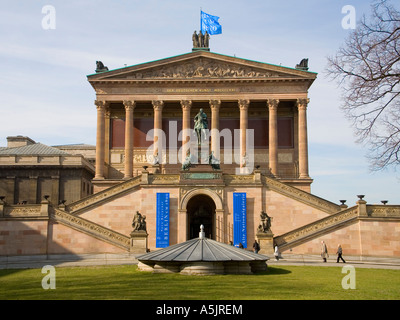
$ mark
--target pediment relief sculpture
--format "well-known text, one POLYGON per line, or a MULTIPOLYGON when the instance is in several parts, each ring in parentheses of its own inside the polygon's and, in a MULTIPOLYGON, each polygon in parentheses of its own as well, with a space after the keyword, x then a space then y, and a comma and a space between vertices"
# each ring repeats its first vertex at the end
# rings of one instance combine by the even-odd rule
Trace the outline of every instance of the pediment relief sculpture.
POLYGON ((159 68, 134 72, 129 74, 122 75, 120 76, 129 79, 168 79, 213 78, 265 78, 285 76, 285 75, 266 70, 252 68, 247 66, 205 59, 201 59, 178 64, 170 65, 159 68))

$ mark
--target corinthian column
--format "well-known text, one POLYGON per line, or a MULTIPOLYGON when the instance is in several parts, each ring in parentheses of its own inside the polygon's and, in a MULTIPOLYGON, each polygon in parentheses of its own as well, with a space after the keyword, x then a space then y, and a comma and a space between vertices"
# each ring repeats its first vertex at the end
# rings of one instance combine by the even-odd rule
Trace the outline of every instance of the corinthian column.
POLYGON ((272 175, 277 176, 278 170, 278 133, 277 116, 277 112, 279 100, 275 99, 268 99, 269 115, 269 164, 270 170, 272 175))
POLYGON ((219 113, 221 102, 220 100, 210 100, 209 102, 211 110, 211 151, 214 152, 214 156, 218 159, 220 159, 220 150, 219 129, 219 113))
POLYGON ((162 111, 164 106, 164 102, 160 100, 155 100, 153 101, 152 101, 154 112, 154 145, 153 156, 158 158, 158 159, 161 163, 162 159, 162 155, 160 151, 162 150, 162 131, 161 133, 162 127, 162 111))
POLYGON ((192 100, 183 100, 181 101, 182 111, 182 164, 185 160, 187 155, 187 153, 190 149, 189 143, 190 141, 190 113, 192 104, 192 100))
POLYGON ((299 147, 298 145, 299 153, 299 179, 305 179, 309 178, 308 163, 308 149, 307 126, 307 106, 309 102, 309 99, 297 99, 298 115, 298 133, 299 147))
POLYGON ((134 118, 133 117, 133 111, 135 107, 135 101, 123 101, 125 108, 126 117, 125 118, 125 158, 124 179, 128 179, 133 177, 133 134, 134 136, 133 129, 134 131, 133 122, 134 118))
POLYGON ((248 100, 238 100, 238 103, 240 111, 240 167, 244 167, 246 166, 245 159, 247 150, 246 143, 246 131, 248 127, 248 109, 250 101, 248 100))
POLYGON ((97 121, 96 144, 96 160, 95 179, 104 179, 104 172, 105 150, 105 111, 109 104, 108 102, 96 100, 95 103, 97 110, 97 121))

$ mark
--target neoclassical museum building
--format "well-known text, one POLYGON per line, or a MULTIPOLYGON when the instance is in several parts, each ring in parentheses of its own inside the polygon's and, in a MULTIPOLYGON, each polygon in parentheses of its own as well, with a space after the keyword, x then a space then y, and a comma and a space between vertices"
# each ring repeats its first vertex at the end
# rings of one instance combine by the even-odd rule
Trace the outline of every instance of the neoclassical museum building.
MULTIPOLYGON (((141 64, 110 70, 98 60, 96 72, 86 77, 94 90, 94 106, 97 110, 97 129, 94 170, 91 182, 92 192, 72 201, 54 201, 51 196, 23 205, 15 203, 2 194, 0 199, 0 255, 9 257, 31 255, 137 254, 160 249, 198 237, 200 225, 204 226, 205 237, 251 250, 255 239, 261 244, 261 253, 272 255, 274 244, 285 254, 320 255, 320 242, 324 240, 333 257, 339 242, 346 255, 359 259, 371 257, 400 258, 400 205, 369 205, 361 194, 355 204, 335 203, 316 196, 311 193, 312 178, 309 174, 307 131, 307 108, 322 108, 311 104, 307 92, 318 75, 309 71, 307 58, 291 68, 214 53, 207 48, 193 48, 192 52, 141 64)), ((2 154, 10 151, 0 149, 0 170, 8 170, 2 154)), ((6 193, 6 187, 0 185, 0 192, 6 193)), ((36 165, 40 164, 41 155, 37 155, 36 165)), ((16 160, 12 165, 23 165, 16 160)))

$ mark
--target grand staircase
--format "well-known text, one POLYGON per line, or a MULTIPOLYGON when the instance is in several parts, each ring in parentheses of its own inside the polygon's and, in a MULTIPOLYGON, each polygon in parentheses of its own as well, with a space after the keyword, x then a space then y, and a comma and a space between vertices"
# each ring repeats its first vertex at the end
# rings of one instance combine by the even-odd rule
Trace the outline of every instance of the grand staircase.
MULTIPOLYGON (((326 217, 280 235, 274 236, 274 241, 279 247, 281 252, 355 223, 361 219, 378 219, 382 221, 400 221, 400 206, 380 205, 367 205, 365 201, 358 201, 356 206, 344 209, 338 205, 276 180, 262 175, 257 178, 254 174, 240 177, 228 176, 224 177, 226 185, 233 185, 262 184, 267 188, 294 200, 298 201, 327 213, 326 217)), ((175 186, 179 181, 179 175, 164 176, 155 174, 147 177, 139 176, 123 182, 68 205, 56 207, 48 204, 24 206, 0 206, 0 216, 18 219, 47 216, 54 221, 120 248, 128 252, 132 250, 132 239, 128 236, 83 218, 81 214, 106 202, 124 195, 140 188, 142 184, 158 184, 167 183, 175 186)))
MULTIPOLYGON (((288 197, 306 204, 330 214, 330 216, 274 238, 274 241, 280 246, 281 250, 298 245, 330 232, 336 228, 340 228, 352 222, 357 216, 357 206, 341 212, 340 206, 294 187, 290 186, 279 181, 262 175, 262 183, 272 190, 288 197)), ((138 176, 73 203, 65 207, 65 211, 58 208, 53 208, 51 218, 55 221, 121 248, 125 250, 129 251, 131 238, 127 236, 80 217, 80 214, 113 198, 122 196, 140 186, 143 181, 142 176, 138 176)), ((153 181, 157 181, 157 175, 154 174, 153 181)))
POLYGON ((358 218, 358 206, 355 206, 336 213, 303 226, 281 235, 274 237, 274 241, 282 252, 288 249, 322 236, 324 235, 345 227, 351 224, 356 222, 358 218))
POLYGON ((52 208, 52 212, 50 214, 50 218, 55 221, 71 228, 91 236, 95 238, 106 242, 116 246, 127 251, 129 251, 131 247, 131 239, 127 236, 119 233, 113 230, 92 222, 83 218, 64 211, 57 208, 52 208))
POLYGON ((64 225, 93 237, 111 244, 129 252, 131 248, 131 238, 127 236, 83 218, 79 215, 82 213, 107 201, 116 197, 119 197, 139 187, 141 182, 141 176, 138 176, 123 182, 99 192, 68 205, 63 209, 51 207, 50 214, 50 218, 55 221, 64 225))

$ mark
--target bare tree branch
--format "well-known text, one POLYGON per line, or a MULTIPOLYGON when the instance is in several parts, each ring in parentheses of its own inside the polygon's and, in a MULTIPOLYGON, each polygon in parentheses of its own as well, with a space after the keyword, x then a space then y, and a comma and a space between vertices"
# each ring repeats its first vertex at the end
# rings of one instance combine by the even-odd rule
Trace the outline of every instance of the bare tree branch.
POLYGON ((400 12, 387 0, 374 1, 371 7, 372 14, 370 18, 362 17, 357 28, 346 40, 344 45, 337 52, 335 56, 328 57, 328 64, 326 70, 327 75, 338 82, 343 92, 343 103, 341 107, 347 118, 352 121, 359 142, 369 146, 371 165, 374 170, 382 169, 388 166, 400 166, 400 160, 400 55, 400 12))

